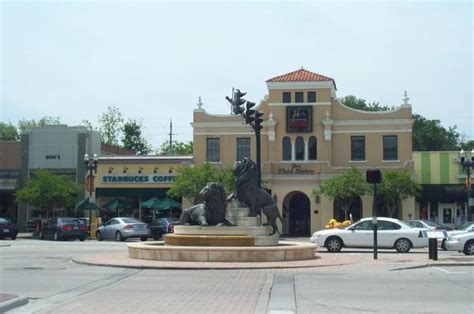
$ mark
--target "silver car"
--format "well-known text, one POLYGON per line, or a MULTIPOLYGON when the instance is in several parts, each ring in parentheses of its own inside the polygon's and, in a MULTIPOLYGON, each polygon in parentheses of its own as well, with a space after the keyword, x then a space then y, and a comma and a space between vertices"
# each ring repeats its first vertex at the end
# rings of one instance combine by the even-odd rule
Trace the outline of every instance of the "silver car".
POLYGON ((104 239, 113 239, 117 241, 124 241, 129 238, 140 238, 141 241, 146 241, 150 235, 150 230, 146 224, 136 219, 128 217, 117 217, 109 220, 99 227, 96 233, 96 237, 98 241, 102 241, 104 239))

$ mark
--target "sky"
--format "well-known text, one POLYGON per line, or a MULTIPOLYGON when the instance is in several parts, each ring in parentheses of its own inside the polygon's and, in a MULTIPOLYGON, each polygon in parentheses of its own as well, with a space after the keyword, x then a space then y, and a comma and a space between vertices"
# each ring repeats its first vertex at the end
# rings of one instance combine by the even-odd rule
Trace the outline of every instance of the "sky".
POLYGON ((430 119, 438 119, 444 127, 453 127, 468 140, 474 139, 473 92, 473 5, 471 1, 234 1, 80 1, 0 1, 0 121, 17 124, 20 119, 39 119, 44 116, 57 116, 67 125, 80 125, 84 119, 99 127, 98 117, 110 106, 117 106, 125 119, 141 119, 145 138, 156 148, 168 139, 170 119, 173 121, 173 140, 183 142, 192 141, 192 115, 200 96, 205 110, 212 114, 226 114, 231 112, 225 96, 231 96, 232 87, 247 91, 246 99, 258 103, 267 93, 266 80, 302 68, 334 78, 337 85, 337 97, 352 95, 389 106, 402 104, 403 92, 407 90, 413 112, 430 119))

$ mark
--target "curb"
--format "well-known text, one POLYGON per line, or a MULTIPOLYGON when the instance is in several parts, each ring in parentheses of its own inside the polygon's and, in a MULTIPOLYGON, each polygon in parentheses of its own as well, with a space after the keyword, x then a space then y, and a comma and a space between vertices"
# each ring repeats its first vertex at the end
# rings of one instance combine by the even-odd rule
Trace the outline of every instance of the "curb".
POLYGON ((180 266, 174 265, 175 266, 165 265, 134 265, 118 263, 104 263, 82 260, 79 258, 72 258, 72 261, 77 264, 91 266, 107 267, 131 269, 154 269, 177 270, 237 270, 248 269, 252 270, 259 269, 297 269, 310 268, 333 267, 350 265, 351 263, 326 264, 306 265, 281 265, 277 266, 275 265, 267 266, 263 265, 255 266, 249 266, 244 263, 241 265, 233 265, 232 267, 228 267, 222 266, 227 263, 213 263, 202 264, 200 265, 198 261, 194 266, 188 265, 184 266, 180 266))
POLYGON ((0 313, 4 313, 17 307, 25 305, 29 302, 28 299, 28 298, 21 296, 15 296, 15 297, 6 301, 0 302, 0 313))

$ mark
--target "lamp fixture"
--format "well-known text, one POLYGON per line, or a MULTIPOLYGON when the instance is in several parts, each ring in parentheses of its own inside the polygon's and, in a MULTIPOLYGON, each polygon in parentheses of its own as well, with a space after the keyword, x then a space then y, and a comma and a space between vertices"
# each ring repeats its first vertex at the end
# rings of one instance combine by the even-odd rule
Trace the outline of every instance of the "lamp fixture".
POLYGON ((173 167, 169 167, 168 173, 171 174, 173 172, 174 168, 173 167))
POLYGON ((124 166, 123 171, 123 173, 127 173, 128 169, 128 167, 126 166, 124 166))
POLYGON ((155 166, 153 172, 156 173, 158 172, 158 168, 159 167, 155 166))
POLYGON ((320 201, 320 196, 318 195, 316 195, 315 197, 315 201, 318 205, 320 201))
POLYGON ((139 167, 138 173, 142 173, 143 169, 143 167, 139 167))
POLYGON ((113 167, 109 166, 108 171, 109 174, 113 172, 113 167))

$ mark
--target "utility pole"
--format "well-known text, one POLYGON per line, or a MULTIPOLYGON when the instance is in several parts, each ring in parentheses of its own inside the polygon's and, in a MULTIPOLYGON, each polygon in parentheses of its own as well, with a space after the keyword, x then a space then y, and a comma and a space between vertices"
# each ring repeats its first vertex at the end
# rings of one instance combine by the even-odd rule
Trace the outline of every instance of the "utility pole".
POLYGON ((172 140, 173 135, 177 135, 175 134, 173 134, 172 129, 173 131, 172 120, 171 118, 170 120, 170 130, 168 134, 169 136, 169 154, 172 154, 173 152, 173 148, 172 144, 173 142, 173 138, 172 140))

